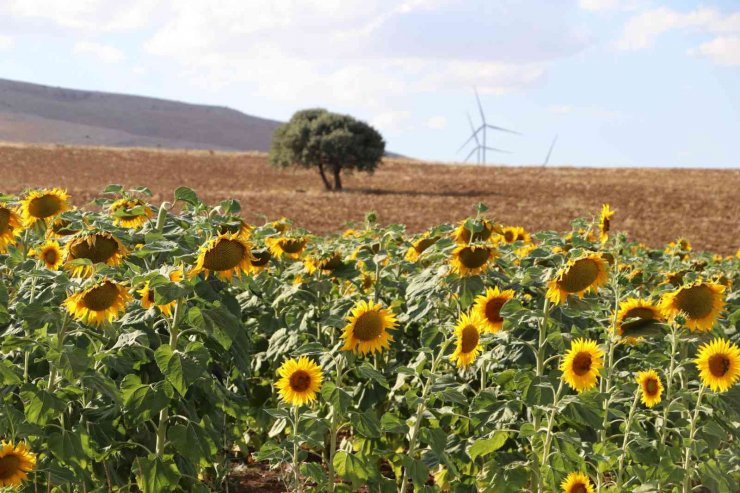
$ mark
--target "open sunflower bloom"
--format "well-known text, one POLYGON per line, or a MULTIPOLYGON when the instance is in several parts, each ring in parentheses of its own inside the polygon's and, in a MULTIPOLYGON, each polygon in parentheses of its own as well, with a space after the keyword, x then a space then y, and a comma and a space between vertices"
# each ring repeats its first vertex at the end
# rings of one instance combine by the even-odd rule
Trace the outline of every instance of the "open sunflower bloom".
POLYGON ((16 444, 9 442, 3 440, 0 444, 0 487, 15 487, 20 486, 27 477, 36 467, 36 456, 28 448, 25 443, 21 442, 16 444))
POLYGON ((393 338, 388 331, 395 328, 397 322, 395 316, 381 305, 372 301, 368 302, 363 300, 358 303, 351 311, 347 324, 341 337, 346 341, 342 350, 350 350, 362 354, 380 352, 384 349, 389 349, 393 338))
POLYGON ((111 280, 105 279, 91 287, 70 295, 64 302, 64 306, 75 319, 84 323, 99 325, 105 322, 112 322, 124 311, 127 304, 132 298, 126 287, 111 280))
POLYGON ((41 260, 46 267, 51 270, 57 270, 64 263, 64 254, 58 242, 51 240, 49 240, 41 246, 29 253, 35 254, 39 260, 41 260))
POLYGON ((303 356, 297 360, 293 359, 286 360, 278 370, 279 379, 275 385, 279 392, 281 399, 287 403, 294 406, 300 406, 314 401, 323 381, 323 374, 320 367, 307 357, 303 356))
POLYGON ((484 323, 487 330, 494 333, 502 329, 504 319, 500 313, 501 309, 505 303, 514 297, 514 290, 501 290, 497 287, 495 288, 487 288, 485 294, 478 296, 475 300, 473 310, 484 323))
POLYGON ((21 211, 24 223, 28 227, 32 226, 38 222, 44 222, 63 212, 68 209, 68 203, 69 195, 64 191, 57 188, 46 190, 37 190, 29 192, 21 201, 21 211))
POLYGON ((699 280, 665 294, 661 300, 660 307, 665 317, 671 320, 680 314, 685 317, 687 328, 692 331, 708 332, 712 330, 724 306, 724 297, 725 287, 716 283, 699 280))
POLYGON ((594 488, 589 478, 586 474, 579 472, 572 472, 561 482, 561 489, 562 493, 594 493, 594 488))
POLYGON ((295 238, 289 237, 278 237, 276 238, 267 238, 266 243, 272 256, 276 258, 285 258, 295 260, 299 260, 304 251, 309 239, 302 237, 295 238))
POLYGON ((413 262, 417 261, 423 252, 433 245, 439 240, 439 236, 430 236, 428 232, 413 241, 411 246, 406 250, 405 259, 408 261, 413 262))
POLYGON ((562 377, 570 387, 580 393, 595 387, 598 381, 599 371, 603 366, 603 362, 604 352, 598 345, 596 341, 585 339, 575 339, 570 348, 565 355, 561 363, 560 368, 563 373, 562 377))
POLYGON ((16 239, 22 229, 21 218, 15 211, 4 204, 0 202, 0 253, 4 253, 7 251, 7 247, 16 243, 16 239))
POLYGON ((714 340, 701 346, 694 362, 697 367, 702 382, 712 390, 716 392, 726 392, 737 382, 740 377, 740 348, 734 343, 722 338, 715 338, 714 340))
POLYGON ((189 276, 193 277, 204 271, 206 278, 211 273, 222 279, 230 279, 235 275, 239 276, 250 272, 251 268, 252 253, 251 244, 238 233, 224 233, 208 241, 200 250, 195 267, 190 271, 189 276))
POLYGON ((641 397, 641 402, 648 407, 653 407, 661 402, 661 398, 664 388, 659 376, 653 369, 641 372, 639 372, 636 377, 636 381, 640 387, 641 397))
POLYGON ((496 250, 494 247, 485 245, 459 245, 453 250, 450 262, 451 272, 455 273, 463 277, 477 275, 485 271, 489 266, 490 261, 496 257, 496 250))
POLYGON ((608 265, 606 260, 598 253, 594 253, 569 261, 567 265, 559 271, 555 278, 548 283, 547 298, 555 304, 563 304, 569 295, 582 297, 588 290, 597 291, 599 287, 606 283, 608 279, 607 269, 608 265))
POLYGON ((449 359, 459 367, 463 368, 471 365, 482 349, 480 342, 481 334, 485 329, 485 324, 478 314, 474 312, 469 315, 462 314, 455 328, 456 347, 449 359))
MULTIPOLYGON (((66 262, 70 262, 77 259, 89 259, 93 264, 102 263, 111 266, 115 266, 119 265, 124 257, 128 255, 128 251, 119 239, 107 232, 98 232, 83 235, 72 240, 65 246, 66 262)), ((69 265, 72 275, 76 277, 89 277, 94 272, 94 267, 89 265, 69 265)))
POLYGON ((633 344, 640 341, 643 338, 628 336, 624 337, 624 332, 623 325, 625 321, 631 319, 651 320, 660 321, 664 319, 660 308, 648 300, 644 300, 635 298, 631 298, 620 302, 617 317, 617 323, 616 325, 617 335, 621 337, 623 342, 629 344, 633 344))

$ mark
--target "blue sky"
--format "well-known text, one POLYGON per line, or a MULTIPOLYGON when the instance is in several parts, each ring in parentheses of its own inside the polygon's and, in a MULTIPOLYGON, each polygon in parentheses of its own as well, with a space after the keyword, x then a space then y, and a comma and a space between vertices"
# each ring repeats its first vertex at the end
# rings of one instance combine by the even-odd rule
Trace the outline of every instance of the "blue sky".
POLYGON ((478 87, 489 122, 520 131, 523 135, 489 134, 492 144, 512 152, 488 156, 491 161, 507 164, 541 164, 554 135, 560 135, 551 160, 555 165, 740 167, 740 4, 735 0, 714 1, 588 0, 271 0, 180 1, 168 0, 0 0, 0 77, 77 88, 138 94, 232 107, 253 115, 285 120, 297 109, 319 106, 367 119, 382 131, 390 149, 414 157, 446 161, 462 160, 468 152, 456 152, 469 135, 466 111, 477 119, 473 85, 478 87))

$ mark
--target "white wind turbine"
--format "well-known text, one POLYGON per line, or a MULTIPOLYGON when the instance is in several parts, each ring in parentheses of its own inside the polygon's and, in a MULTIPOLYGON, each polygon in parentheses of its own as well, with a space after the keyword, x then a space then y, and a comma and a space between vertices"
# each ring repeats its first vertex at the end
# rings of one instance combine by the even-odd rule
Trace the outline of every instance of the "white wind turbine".
POLYGON ((480 126, 475 128, 469 114, 468 118, 470 125, 472 134, 458 150, 458 153, 465 148, 469 143, 474 142, 475 146, 467 156, 463 162, 467 162, 473 154, 477 154, 477 164, 487 164, 486 151, 491 151, 495 152, 508 153, 508 151, 494 147, 488 146, 487 142, 488 140, 487 136, 488 130, 491 130, 521 135, 521 133, 501 127, 493 125, 487 123, 477 89, 474 88, 477 103, 482 122, 480 126))

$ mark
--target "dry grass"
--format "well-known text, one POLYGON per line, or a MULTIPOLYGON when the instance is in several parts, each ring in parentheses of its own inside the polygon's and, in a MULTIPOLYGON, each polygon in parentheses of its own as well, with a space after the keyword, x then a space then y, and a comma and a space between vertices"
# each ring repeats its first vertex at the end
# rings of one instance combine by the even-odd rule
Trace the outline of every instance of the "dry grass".
POLYGON ((345 193, 328 193, 323 191, 319 177, 312 170, 278 171, 269 167, 264 154, 199 151, 178 151, 18 145, 4 144, 0 146, 0 192, 17 193, 28 187, 60 186, 68 190, 78 205, 84 205, 110 182, 131 186, 148 185, 155 193, 154 201, 169 200, 177 186, 188 186, 196 190, 201 198, 212 203, 228 198, 238 199, 242 203, 245 218, 253 221, 284 216, 317 233, 337 231, 348 221, 362 221, 365 211, 376 210, 382 223, 404 222, 411 231, 419 231, 435 223, 457 221, 470 214, 475 203, 484 201, 495 219, 505 224, 521 225, 530 230, 550 229, 565 230, 574 217, 596 214, 603 202, 610 203, 617 213, 613 221, 613 228, 627 232, 635 239, 657 246, 681 236, 688 237, 697 248, 728 254, 740 247, 740 201, 736 198, 740 187, 740 170, 535 168, 438 165, 411 161, 391 160, 384 163, 375 175, 356 174, 345 179, 345 193))

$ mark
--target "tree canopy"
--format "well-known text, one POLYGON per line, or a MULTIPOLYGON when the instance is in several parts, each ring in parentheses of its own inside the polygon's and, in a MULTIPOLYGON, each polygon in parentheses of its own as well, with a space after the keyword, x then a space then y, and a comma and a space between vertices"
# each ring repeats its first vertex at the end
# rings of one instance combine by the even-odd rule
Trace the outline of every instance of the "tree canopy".
POLYGON ((299 166, 308 168, 316 167, 327 190, 342 190, 341 171, 346 170, 354 170, 374 172, 385 152, 385 142, 379 132, 368 124, 349 115, 338 114, 322 109, 307 109, 295 113, 287 123, 277 128, 274 134, 269 157, 271 165, 279 167, 299 166), (330 174, 333 178, 333 186, 329 179, 330 174))

